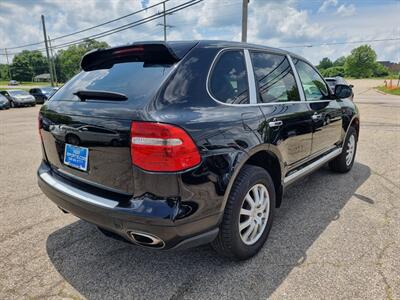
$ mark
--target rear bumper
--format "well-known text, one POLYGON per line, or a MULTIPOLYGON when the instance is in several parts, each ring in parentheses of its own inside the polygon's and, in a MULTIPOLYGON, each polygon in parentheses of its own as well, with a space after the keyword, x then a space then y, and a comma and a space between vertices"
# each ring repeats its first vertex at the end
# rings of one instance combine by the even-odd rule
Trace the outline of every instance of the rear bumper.
POLYGON ((47 164, 43 162, 38 170, 38 182, 39 186, 46 196, 62 209, 80 218, 96 225, 105 230, 116 234, 131 242, 134 242, 129 233, 130 231, 153 235, 163 241, 163 245, 162 249, 175 249, 188 248, 208 243, 215 239, 218 233, 218 223, 220 218, 220 214, 213 215, 200 219, 187 222, 180 220, 175 220, 170 216, 176 216, 179 206, 178 204, 174 204, 169 200, 156 199, 156 200, 143 196, 137 199, 132 199, 128 201, 130 203, 120 203, 114 199, 106 198, 100 195, 96 195, 80 189, 61 178, 51 170, 47 164))
POLYGON ((30 101, 14 101, 15 106, 19 107, 28 106, 36 105, 36 101, 34 100, 30 101))

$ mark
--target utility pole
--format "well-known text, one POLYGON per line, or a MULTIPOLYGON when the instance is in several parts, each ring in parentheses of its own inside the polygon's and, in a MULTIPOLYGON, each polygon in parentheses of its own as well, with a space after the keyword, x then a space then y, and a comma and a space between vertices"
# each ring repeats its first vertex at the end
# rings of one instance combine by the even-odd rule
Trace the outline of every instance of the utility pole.
POLYGON ((242 42, 247 42, 247 29, 248 11, 248 4, 249 0, 243 0, 242 11, 242 42))
POLYGON ((48 36, 48 40, 50 51, 51 58, 52 64, 52 69, 54 77, 54 80, 57 85, 58 80, 57 79, 57 77, 55 65, 55 59, 53 53, 53 49, 52 49, 50 36, 48 36))
POLYGON ((175 26, 167 25, 166 12, 166 3, 168 0, 162 2, 163 8, 163 23, 158 23, 157 26, 163 26, 164 40, 166 43, 167 39, 167 28, 172 28, 175 26))
POLYGON ((9 76, 9 80, 12 80, 12 76, 9 63, 8 57, 7 48, 5 48, 5 52, 7 64, 8 72, 9 76))
POLYGON ((166 43, 167 39, 167 31, 166 16, 166 5, 164 0, 163 5, 163 19, 164 35, 164 40, 166 43))
POLYGON ((47 57, 50 74, 51 84, 51 86, 54 86, 53 74, 51 64, 49 52, 47 37, 45 23, 44 15, 41 15, 42 24, 43 28, 44 39, 46 50, 47 57))

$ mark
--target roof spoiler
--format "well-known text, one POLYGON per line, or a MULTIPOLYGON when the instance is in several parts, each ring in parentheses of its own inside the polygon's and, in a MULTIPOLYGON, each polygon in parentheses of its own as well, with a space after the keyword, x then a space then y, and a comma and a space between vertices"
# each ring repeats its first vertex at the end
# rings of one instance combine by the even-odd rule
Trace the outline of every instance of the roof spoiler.
POLYGON ((88 52, 83 57, 81 61, 81 68, 85 71, 90 71, 100 69, 110 69, 114 64, 126 62, 143 62, 147 64, 172 64, 178 62, 181 58, 176 55, 175 52, 165 43, 161 42, 159 43, 153 43, 133 44, 126 46, 104 49, 99 49, 88 52))

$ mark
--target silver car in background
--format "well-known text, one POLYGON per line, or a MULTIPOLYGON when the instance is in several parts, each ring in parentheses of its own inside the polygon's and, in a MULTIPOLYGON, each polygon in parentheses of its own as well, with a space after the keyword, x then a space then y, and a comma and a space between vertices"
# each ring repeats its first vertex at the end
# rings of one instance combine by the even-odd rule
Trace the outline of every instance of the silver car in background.
POLYGON ((8 99, 12 108, 14 107, 31 106, 35 106, 36 104, 35 98, 27 92, 23 90, 19 90, 15 89, 16 90, 8 90, 0 91, 0 93, 8 99))

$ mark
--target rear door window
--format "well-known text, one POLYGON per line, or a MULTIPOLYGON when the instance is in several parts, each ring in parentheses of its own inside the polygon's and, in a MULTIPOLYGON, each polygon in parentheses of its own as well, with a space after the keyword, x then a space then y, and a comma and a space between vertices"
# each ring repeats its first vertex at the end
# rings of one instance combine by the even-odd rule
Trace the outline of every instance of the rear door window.
POLYGON ((164 79, 172 69, 172 65, 149 64, 142 62, 125 62, 113 65, 110 69, 99 69, 91 71, 82 71, 68 82, 56 93, 51 97, 51 101, 58 101, 62 100, 79 101, 79 98, 74 93, 78 91, 87 90, 97 90, 120 93, 124 94, 128 97, 127 101, 137 104, 143 103, 158 90, 164 79))
POLYGON ((249 88, 246 68, 243 50, 228 50, 221 54, 213 68, 209 85, 210 91, 213 97, 222 102, 232 104, 249 104, 249 88))
POLYGON ((252 51, 250 54, 252 60, 253 68, 255 75, 258 103, 284 102, 289 101, 300 101, 300 98, 294 75, 287 57, 283 55, 252 51))

